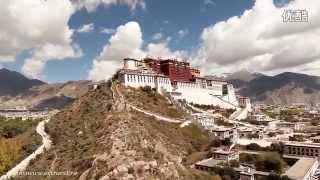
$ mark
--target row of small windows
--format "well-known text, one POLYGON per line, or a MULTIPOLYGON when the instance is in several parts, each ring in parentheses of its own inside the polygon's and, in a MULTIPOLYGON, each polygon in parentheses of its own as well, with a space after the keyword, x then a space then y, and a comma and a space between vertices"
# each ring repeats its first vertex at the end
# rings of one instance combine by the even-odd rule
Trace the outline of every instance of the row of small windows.
POLYGON ((305 155, 310 156, 318 156, 319 150, 317 149, 308 148, 304 148, 288 147, 289 154, 305 155))
POLYGON ((192 88, 198 88, 199 86, 199 84, 193 83, 178 83, 178 86, 184 88, 182 87, 186 87, 189 88, 187 87, 192 88))
MULTIPOLYGON (((128 82, 137 82, 150 83, 154 83, 155 79, 155 77, 148 76, 136 75, 127 75, 128 82)), ((159 77, 158 80, 159 84, 160 83, 170 84, 170 83, 169 79, 159 77)))
POLYGON ((288 147, 289 150, 293 150, 293 151, 297 150, 298 151, 303 151, 301 152, 305 151, 309 151, 314 152, 312 151, 318 152, 318 149, 308 148, 293 147, 288 147))

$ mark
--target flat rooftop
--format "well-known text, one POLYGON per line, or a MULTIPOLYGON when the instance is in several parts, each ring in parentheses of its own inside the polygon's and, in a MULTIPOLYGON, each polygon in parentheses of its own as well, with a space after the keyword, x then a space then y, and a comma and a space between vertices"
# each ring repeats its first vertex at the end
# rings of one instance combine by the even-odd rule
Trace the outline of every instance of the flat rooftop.
POLYGON ((238 127, 237 129, 242 132, 246 132, 246 131, 250 132, 254 131, 254 128, 248 127, 238 127))
POLYGON ((232 151, 221 149, 219 149, 215 151, 212 153, 221 154, 227 155, 237 153, 237 151, 231 150, 232 151))
POLYGON ((157 76, 164 77, 168 78, 168 77, 162 74, 156 73, 152 71, 148 70, 143 70, 139 69, 135 70, 127 69, 120 69, 119 73, 121 74, 125 74, 140 75, 153 76, 157 76))
POLYGON ((285 145, 288 146, 296 146, 305 147, 309 147, 320 148, 320 144, 318 143, 306 143, 292 142, 285 142, 285 145))
POLYGON ((211 158, 207 159, 205 159, 196 163, 196 165, 208 167, 214 167, 219 163, 223 161, 219 160, 218 160, 211 158))
POLYGON ((218 132, 230 131, 235 129, 237 127, 229 127, 219 126, 217 127, 216 125, 215 127, 211 127, 210 130, 218 132))
POLYGON ((316 163, 317 159, 313 158, 300 158, 294 165, 285 172, 285 176, 286 174, 289 178, 296 179, 304 179, 305 176, 315 163, 316 163))

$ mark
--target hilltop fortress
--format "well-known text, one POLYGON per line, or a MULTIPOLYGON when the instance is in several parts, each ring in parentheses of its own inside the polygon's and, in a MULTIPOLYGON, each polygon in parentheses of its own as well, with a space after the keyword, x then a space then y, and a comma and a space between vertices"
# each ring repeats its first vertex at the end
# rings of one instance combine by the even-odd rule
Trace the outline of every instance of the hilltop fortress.
POLYGON ((123 65, 118 74, 118 80, 126 86, 135 87, 135 88, 149 86, 156 89, 160 93, 166 92, 170 93, 173 98, 180 100, 184 100, 190 103, 204 105, 220 106, 222 108, 230 108, 234 109, 243 108, 247 108, 251 109, 250 99, 249 98, 236 95, 233 85, 221 78, 213 76, 201 76, 200 70, 191 67, 189 62, 185 62, 174 59, 158 59, 146 58, 141 60, 126 58, 124 61, 123 65))

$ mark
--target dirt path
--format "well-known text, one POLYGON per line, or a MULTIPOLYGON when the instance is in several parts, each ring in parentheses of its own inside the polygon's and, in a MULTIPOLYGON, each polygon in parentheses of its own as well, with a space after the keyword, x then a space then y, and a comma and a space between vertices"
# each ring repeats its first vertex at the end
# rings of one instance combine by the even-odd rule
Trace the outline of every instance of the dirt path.
POLYGON ((50 119, 46 119, 46 120, 39 122, 39 124, 37 126, 36 131, 42 138, 42 145, 35 151, 27 157, 14 167, 10 170, 4 175, 0 177, 0 180, 6 180, 14 177, 20 174, 19 173, 19 172, 23 172, 27 167, 29 165, 30 161, 36 158, 37 156, 38 155, 42 153, 46 150, 49 150, 51 146, 51 142, 50 137, 45 131, 45 124, 49 122, 50 119))
POLYGON ((155 117, 155 118, 159 120, 168 122, 173 123, 181 123, 182 121, 177 120, 169 118, 159 115, 155 114, 151 112, 146 111, 144 110, 131 105, 130 106, 131 108, 135 110, 143 113, 149 116, 155 117))
POLYGON ((170 118, 162 116, 158 114, 151 112, 148 111, 137 107, 126 102, 124 97, 120 90, 119 89, 116 83, 113 82, 111 88, 112 93, 113 91, 113 97, 116 103, 114 104, 123 104, 128 107, 136 111, 141 112, 149 116, 151 116, 157 119, 158 120, 164 121, 172 123, 180 123, 183 121, 179 120, 170 118))

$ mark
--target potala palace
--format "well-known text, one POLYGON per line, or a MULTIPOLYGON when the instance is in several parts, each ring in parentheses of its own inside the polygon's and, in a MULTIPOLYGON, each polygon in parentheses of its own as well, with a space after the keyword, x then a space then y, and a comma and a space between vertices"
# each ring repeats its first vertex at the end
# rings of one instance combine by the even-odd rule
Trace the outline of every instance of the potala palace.
POLYGON ((236 95, 233 85, 221 78, 213 76, 201 76, 200 70, 190 67, 190 63, 176 60, 174 59, 158 59, 146 58, 141 60, 126 58, 124 61, 123 65, 118 74, 119 81, 126 86, 135 87, 140 87, 149 86, 156 89, 160 93, 166 92, 170 93, 173 98, 180 100, 184 100, 190 103, 204 105, 220 106, 222 108, 228 108, 237 109, 242 108, 251 109, 250 99, 249 98, 236 95))

